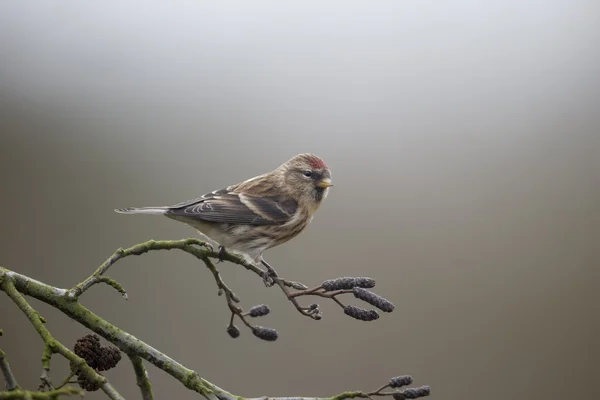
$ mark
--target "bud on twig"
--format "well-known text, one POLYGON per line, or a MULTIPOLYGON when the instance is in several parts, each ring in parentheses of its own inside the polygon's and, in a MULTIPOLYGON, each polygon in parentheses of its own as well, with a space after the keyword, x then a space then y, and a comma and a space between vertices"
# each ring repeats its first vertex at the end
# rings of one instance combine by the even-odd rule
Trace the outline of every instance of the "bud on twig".
POLYGON ((299 290, 307 290, 308 288, 307 286, 299 282, 293 281, 284 281, 285 286, 286 286, 299 290))

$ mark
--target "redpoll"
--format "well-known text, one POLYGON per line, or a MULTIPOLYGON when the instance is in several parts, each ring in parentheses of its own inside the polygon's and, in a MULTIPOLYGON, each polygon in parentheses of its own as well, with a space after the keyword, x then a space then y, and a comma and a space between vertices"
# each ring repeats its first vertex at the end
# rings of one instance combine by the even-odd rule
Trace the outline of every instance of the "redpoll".
POLYGON ((200 197, 171 206, 116 209, 115 212, 127 214, 161 214, 178 221, 186 223, 227 249, 241 254, 250 262, 267 264, 262 257, 264 251, 284 243, 301 233, 308 225, 332 186, 330 170, 320 158, 311 154, 299 154, 286 162, 273 171, 204 195, 200 197))

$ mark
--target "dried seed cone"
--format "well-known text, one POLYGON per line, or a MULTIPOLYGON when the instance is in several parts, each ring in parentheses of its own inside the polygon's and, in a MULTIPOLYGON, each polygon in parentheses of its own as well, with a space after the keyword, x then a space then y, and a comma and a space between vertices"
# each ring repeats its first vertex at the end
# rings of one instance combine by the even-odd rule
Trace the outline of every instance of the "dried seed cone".
POLYGON ((89 366, 99 371, 104 371, 115 367, 121 359, 121 352, 115 347, 106 347, 100 345, 100 338, 96 335, 88 334, 77 340, 74 346, 74 353, 85 360, 89 366))
POLYGON ((96 391, 99 389, 99 385, 89 381, 87 377, 86 377, 81 371, 77 373, 77 379, 80 387, 85 390, 91 392, 96 391))
POLYGON ((96 361, 98 371, 105 371, 115 367, 121 359, 121 354, 118 348, 112 347, 105 347, 101 346, 101 353, 100 357, 96 361))
POLYGON ((95 369, 97 365, 96 363, 99 358, 101 358, 101 351, 100 340, 97 335, 87 334, 77 340, 74 346, 74 353, 78 356, 84 359, 89 366, 95 369))

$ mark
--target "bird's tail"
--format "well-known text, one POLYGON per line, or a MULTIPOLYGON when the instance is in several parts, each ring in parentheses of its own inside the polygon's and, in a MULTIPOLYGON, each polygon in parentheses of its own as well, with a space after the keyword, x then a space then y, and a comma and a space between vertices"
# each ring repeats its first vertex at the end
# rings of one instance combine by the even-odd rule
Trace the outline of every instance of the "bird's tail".
POLYGON ((115 212, 123 214, 165 214, 165 213, 168 209, 168 207, 139 207, 141 208, 129 207, 131 208, 127 208, 115 209, 115 212))

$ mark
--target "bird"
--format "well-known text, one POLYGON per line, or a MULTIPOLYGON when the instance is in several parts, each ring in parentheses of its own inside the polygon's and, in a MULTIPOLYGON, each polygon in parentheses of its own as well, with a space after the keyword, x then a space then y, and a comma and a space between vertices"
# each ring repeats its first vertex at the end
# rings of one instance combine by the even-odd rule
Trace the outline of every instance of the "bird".
POLYGON ((255 264, 263 264, 271 275, 275 271, 264 259, 263 254, 266 250, 287 242, 297 236, 306 229, 333 185, 330 169, 320 157, 310 153, 302 153, 291 158, 272 171, 180 203, 171 206, 149 207, 137 207, 114 209, 119 214, 158 214, 188 225, 195 229, 202 235, 219 244, 219 254, 229 251, 239 254, 247 262, 255 264))

